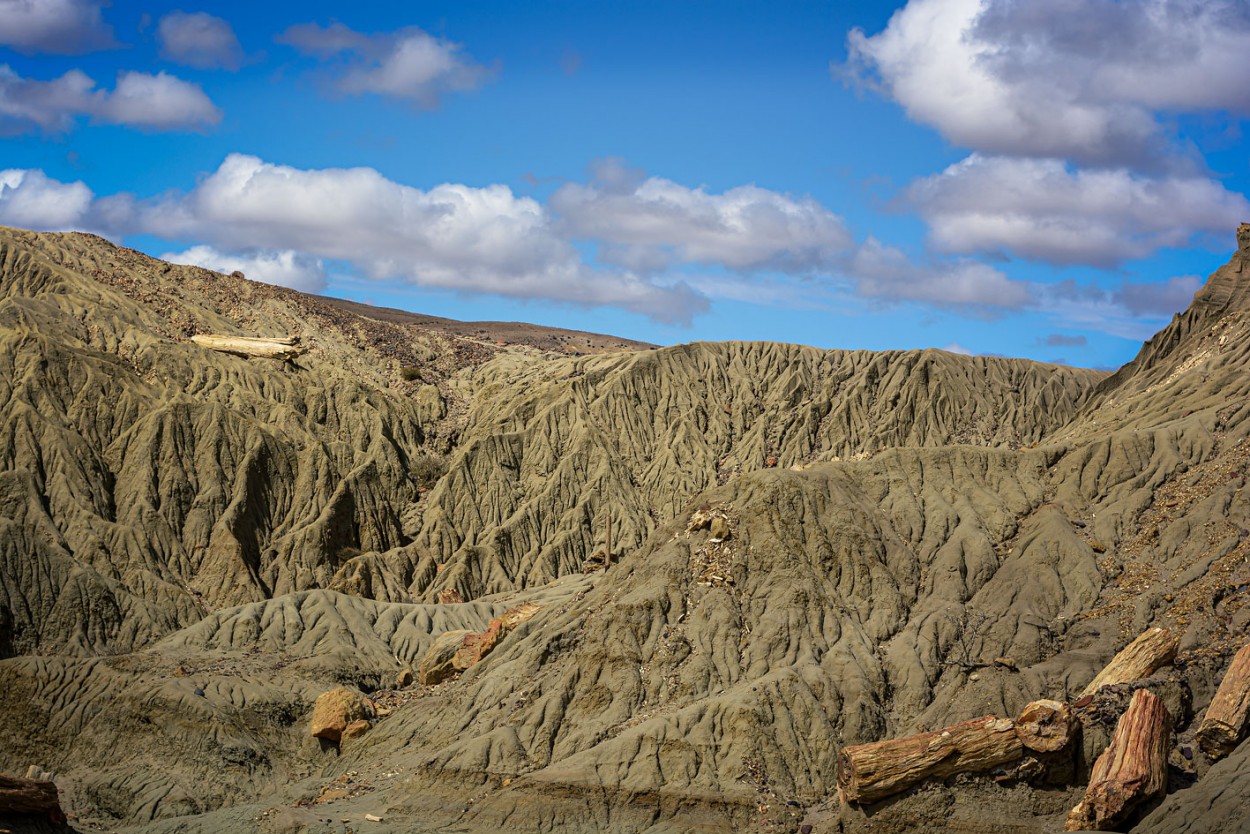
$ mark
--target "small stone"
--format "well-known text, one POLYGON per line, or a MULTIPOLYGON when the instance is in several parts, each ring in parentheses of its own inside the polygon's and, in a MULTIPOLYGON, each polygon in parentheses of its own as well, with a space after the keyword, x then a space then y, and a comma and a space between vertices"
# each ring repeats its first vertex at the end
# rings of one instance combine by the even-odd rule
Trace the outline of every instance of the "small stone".
POLYGON ((1187 760, 1192 761, 1193 757, 1193 751, 1190 746, 1186 745, 1181 747, 1181 753, 1183 757, 1187 760))
POLYGON ((403 689, 411 685, 414 679, 413 671, 409 668, 403 668, 398 674, 396 680, 396 689, 403 689))
POLYGON ((1018 667, 1014 659, 1008 656, 1003 656, 994 658, 994 665, 1007 669, 1011 671, 1017 671, 1018 667))
POLYGON ((371 728, 370 722, 364 719, 360 719, 352 722, 343 729, 341 735, 341 740, 347 740, 365 735, 371 728))
POLYGON ((981 677, 979 673, 974 673, 969 676, 969 680, 973 682, 979 681, 981 677))
POLYGON ((731 532, 728 520, 721 516, 716 516, 712 518, 709 529, 710 537, 713 539, 725 540, 731 537, 731 532))

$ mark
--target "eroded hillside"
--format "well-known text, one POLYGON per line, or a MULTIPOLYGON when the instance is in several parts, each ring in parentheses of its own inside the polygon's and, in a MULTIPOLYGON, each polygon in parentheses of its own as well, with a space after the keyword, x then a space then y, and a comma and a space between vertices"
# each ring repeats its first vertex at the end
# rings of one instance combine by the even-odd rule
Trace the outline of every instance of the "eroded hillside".
MULTIPOLYGON (((1181 753, 1231 652, 1246 640, 1250 510, 1242 494, 1250 461, 1248 239, 1182 314, 1117 375, 935 351, 875 354, 736 342, 576 357, 326 312, 301 296, 152 261, 90 238, 9 233, 3 238, 6 416, 3 590, 7 660, 0 662, 0 710, 38 719, 0 725, 0 770, 51 769, 80 822, 157 831, 357 831, 368 812, 372 831, 769 831, 1056 831, 1078 794, 983 778, 924 785, 867 813, 838 804, 834 758, 843 745, 927 729, 990 712, 1010 716, 1035 697, 1072 698, 1127 639, 1155 624, 1182 635, 1178 661, 1151 683, 1176 710, 1175 791, 1137 826, 1141 831, 1214 831, 1239 814, 1247 778, 1244 749, 1214 767, 1181 753), (417 666, 441 634, 485 630, 492 618, 526 600, 542 607, 460 677, 438 685, 396 687, 396 674, 417 666), (345 680, 387 705, 366 735, 335 745, 308 737, 307 714, 317 694, 345 680), (293 367, 204 352, 187 337, 206 332, 300 334, 311 348, 293 367), (613 519, 613 567, 583 575, 583 565, 603 544, 606 515, 613 519), (447 461, 444 475, 423 465, 436 452, 447 461)), ((1107 735, 1088 728, 1083 766, 1107 735)))

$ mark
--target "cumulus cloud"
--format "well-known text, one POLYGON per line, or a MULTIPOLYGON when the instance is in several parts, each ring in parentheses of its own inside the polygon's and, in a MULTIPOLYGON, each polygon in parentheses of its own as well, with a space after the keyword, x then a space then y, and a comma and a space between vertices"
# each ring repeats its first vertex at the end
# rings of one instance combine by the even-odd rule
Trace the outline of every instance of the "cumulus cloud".
POLYGON ((593 269, 583 262, 574 246, 557 234, 544 207, 533 199, 518 197, 502 184, 479 188, 447 183, 425 191, 390 181, 371 168, 307 170, 267 163, 255 157, 234 154, 190 192, 135 204, 132 226, 169 239, 196 239, 229 251, 287 250, 308 256, 350 262, 372 278, 402 278, 427 287, 622 307, 665 321, 683 322, 706 307, 707 301, 683 284, 661 281, 626 270, 593 269))
POLYGON ((911 119, 932 126, 955 144, 985 153, 1064 158, 1083 163, 1153 165, 1178 152, 1158 116, 1223 110, 1250 114, 1250 90, 1244 82, 1246 57, 1250 52, 1250 8, 1238 0, 1139 0, 911 0, 873 37, 856 28, 848 37, 849 64, 836 69, 877 88, 903 106, 911 119))
POLYGON ((88 117, 97 122, 122 125, 152 130, 194 130, 217 124, 221 118, 221 113, 199 86, 182 80, 163 72, 153 75, 136 72, 121 72, 112 92, 97 88, 94 80, 79 70, 71 70, 49 82, 21 77, 7 65, 0 65, 0 134, 15 134, 37 130, 52 133, 65 132, 73 128, 81 117, 88 117))
POLYGON ((1203 233, 1224 234, 1250 214, 1250 201, 1207 178, 1181 175, 1154 177, 1135 174, 1124 169, 1074 170, 1059 161, 972 156, 938 174, 915 182, 905 194, 929 224, 931 240, 940 251, 959 253, 1007 253, 1054 264, 1112 267, 1126 260, 1145 257, 1162 247, 1189 246, 1203 233))
POLYGON ((0 224, 43 231, 62 231, 82 228, 92 206, 93 193, 83 182, 65 183, 50 179, 41 170, 10 169, 0 171, 0 224))
POLYGON ((101 3, 96 0, 0 0, 0 43, 26 54, 41 52, 57 54, 79 54, 116 46, 111 27, 104 23, 101 14, 101 3))
POLYGON ((986 264, 969 260, 960 260, 923 264, 915 262, 899 249, 885 245, 870 236, 855 252, 849 263, 848 274, 856 281, 858 294, 870 298, 895 301, 916 301, 943 307, 961 307, 993 314, 995 310, 1020 309, 1032 306, 1036 300, 1029 284, 1013 280, 1000 271, 986 264))
POLYGON ((237 70, 243 61, 243 51, 235 33, 227 21, 204 12, 192 13, 174 11, 162 17, 158 24, 157 35, 161 45, 161 56, 170 61, 201 69, 221 69, 237 70))
POLYGON ((320 259, 304 255, 291 250, 277 251, 256 251, 244 253, 225 253, 206 245, 197 245, 180 252, 161 254, 160 259, 173 263, 198 266, 228 274, 239 270, 248 278, 266 283, 283 286, 306 292, 319 292, 326 286, 326 275, 323 263, 320 259))
POLYGON ((840 218, 809 197, 798 198, 753 186, 740 186, 716 195, 627 169, 615 159, 594 165, 590 183, 564 185, 551 197, 551 207, 562 216, 563 227, 572 237, 600 242, 600 259, 638 269, 660 269, 677 263, 715 265, 735 270, 772 270, 801 275, 830 267, 854 242, 840 218))
POLYGON ((462 45, 431 35, 417 27, 408 27, 395 32, 366 35, 338 23, 323 27, 313 23, 293 25, 278 36, 278 42, 289 45, 304 53, 332 61, 330 67, 335 89, 350 95, 376 94, 399 99, 425 109, 437 108, 442 94, 475 89, 494 75, 494 70, 476 62, 462 51, 462 45))

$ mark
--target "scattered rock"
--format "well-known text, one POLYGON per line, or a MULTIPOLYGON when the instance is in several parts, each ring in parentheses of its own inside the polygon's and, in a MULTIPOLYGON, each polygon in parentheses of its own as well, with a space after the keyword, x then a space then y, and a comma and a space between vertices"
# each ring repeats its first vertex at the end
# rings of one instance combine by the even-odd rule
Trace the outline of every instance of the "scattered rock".
POLYGON ((413 672, 411 668, 404 668, 396 676, 396 689, 402 689, 406 688, 412 684, 414 680, 413 672))
POLYGON ((315 702, 310 722, 310 734, 314 737, 336 742, 340 741, 345 730, 353 723, 368 718, 371 712, 366 699, 357 691, 344 687, 338 687, 322 694, 315 702))
POLYGON ((441 604, 456 604, 463 603, 464 600, 458 591, 454 588, 445 588, 438 593, 438 599, 441 604))
POLYGON ((360 719, 352 722, 345 727, 342 731, 340 740, 347 740, 363 736, 371 729, 372 725, 368 720, 360 719))

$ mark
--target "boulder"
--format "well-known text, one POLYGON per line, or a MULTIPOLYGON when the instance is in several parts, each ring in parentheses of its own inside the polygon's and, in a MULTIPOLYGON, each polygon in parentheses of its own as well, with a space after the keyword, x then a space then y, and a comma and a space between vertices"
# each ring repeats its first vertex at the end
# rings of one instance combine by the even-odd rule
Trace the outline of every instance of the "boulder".
POLYGON ((321 694, 315 702, 310 722, 310 734, 314 737, 336 742, 340 741, 344 732, 351 724, 368 718, 372 711, 365 697, 360 693, 346 687, 339 687, 321 694))

